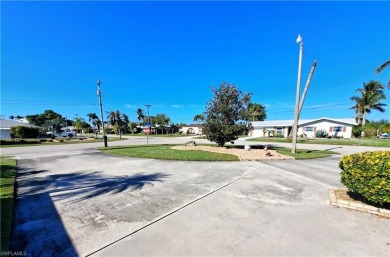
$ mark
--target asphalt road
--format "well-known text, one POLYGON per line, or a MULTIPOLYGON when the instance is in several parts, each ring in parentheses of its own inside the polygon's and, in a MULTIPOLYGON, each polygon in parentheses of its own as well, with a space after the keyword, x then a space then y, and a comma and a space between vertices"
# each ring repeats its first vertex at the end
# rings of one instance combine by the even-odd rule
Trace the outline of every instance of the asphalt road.
MULTIPOLYGON (((302 161, 248 162, 189 162, 156 160, 116 157, 103 154, 96 150, 97 144, 77 144, 79 145, 3 148, 2 155, 15 155, 18 159, 16 214, 13 246, 15 250, 21 251, 25 250, 28 256, 154 256, 158 255, 173 256, 237 256, 385 256, 389 256, 389 220, 371 215, 331 206, 328 199, 328 189, 342 186, 339 181, 338 156, 322 159, 302 161)), ((149 143, 185 143, 189 138, 166 139, 155 138, 149 143)), ((110 145, 143 144, 145 139, 132 138, 126 141, 114 142, 110 145)), ((357 147, 343 147, 341 152, 357 152, 357 147)), ((321 148, 330 146, 316 146, 321 148)))

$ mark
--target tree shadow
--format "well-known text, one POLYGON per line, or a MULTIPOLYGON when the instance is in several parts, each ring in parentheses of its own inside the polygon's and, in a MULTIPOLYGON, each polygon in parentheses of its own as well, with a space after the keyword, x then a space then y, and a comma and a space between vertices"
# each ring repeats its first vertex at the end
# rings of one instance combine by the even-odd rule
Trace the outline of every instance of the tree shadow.
POLYGON ((102 171, 88 172, 78 172, 67 174, 58 174, 45 176, 32 179, 23 179, 24 174, 28 175, 37 174, 45 171, 27 171, 23 174, 23 171, 18 171, 18 187, 23 189, 18 196, 22 198, 26 196, 41 193, 50 193, 55 200, 60 200, 72 198, 74 202, 82 201, 94 197, 105 194, 117 194, 129 189, 133 191, 142 189, 146 185, 153 185, 153 182, 163 182, 166 177, 171 176, 163 173, 152 173, 148 174, 142 173, 138 173, 133 175, 115 176, 104 176, 102 171))

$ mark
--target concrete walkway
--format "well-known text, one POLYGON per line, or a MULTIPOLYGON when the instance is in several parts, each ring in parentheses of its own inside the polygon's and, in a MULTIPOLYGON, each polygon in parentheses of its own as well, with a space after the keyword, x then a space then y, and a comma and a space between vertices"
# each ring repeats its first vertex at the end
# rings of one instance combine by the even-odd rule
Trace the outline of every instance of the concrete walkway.
MULTIPOLYGON (((18 159, 18 194, 15 213, 14 250, 25 250, 28 256, 154 256, 158 255, 173 256, 283 256, 331 256, 389 256, 389 220, 370 215, 331 206, 328 199, 328 189, 339 186, 338 156, 314 161, 252 162, 185 162, 127 158, 108 156, 97 151, 89 144, 83 144, 81 148, 42 147, 34 151, 26 150, 14 154, 18 159)), ((157 138, 151 143, 166 142, 157 138)))

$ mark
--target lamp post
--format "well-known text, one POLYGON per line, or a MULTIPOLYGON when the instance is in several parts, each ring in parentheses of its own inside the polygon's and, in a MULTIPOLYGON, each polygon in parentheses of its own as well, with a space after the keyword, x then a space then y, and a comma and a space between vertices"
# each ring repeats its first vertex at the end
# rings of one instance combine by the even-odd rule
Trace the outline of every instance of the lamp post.
MULTIPOLYGON (((149 108, 152 106, 149 104, 144 105, 147 107, 147 111, 148 119, 149 126, 151 126, 150 123, 149 108)), ((148 143, 148 135, 150 134, 147 134, 147 145, 148 143)))
POLYGON ((104 121, 102 105, 101 92, 101 90, 100 86, 101 82, 99 78, 97 82, 98 87, 97 91, 97 95, 99 99, 100 111, 102 124, 103 138, 104 142, 104 146, 107 147, 107 136, 105 135, 104 126, 104 121))
POLYGON ((299 34, 297 39, 296 42, 301 45, 300 46, 299 56, 298 71, 297 81, 296 96, 295 109, 295 113, 293 127, 292 149, 292 151, 291 152, 295 154, 296 152, 297 132, 298 128, 299 110, 300 87, 301 81, 302 60, 303 46, 303 41, 301 35, 299 34))

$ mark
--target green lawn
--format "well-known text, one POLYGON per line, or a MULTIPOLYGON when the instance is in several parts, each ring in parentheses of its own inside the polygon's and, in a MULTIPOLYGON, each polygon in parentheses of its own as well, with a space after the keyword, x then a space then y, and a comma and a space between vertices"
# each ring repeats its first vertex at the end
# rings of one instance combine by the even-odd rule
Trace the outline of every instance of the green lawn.
MULTIPOLYGON (((147 136, 152 137, 183 137, 190 136, 192 135, 180 134, 152 134, 152 133, 147 136)), ((143 133, 137 133, 139 134, 135 133, 136 134, 132 133, 130 134, 123 134, 126 136, 142 137, 146 137, 147 135, 143 133)))
POLYGON ((159 159, 170 160, 193 161, 239 161, 239 158, 237 156, 228 154, 216 153, 204 151, 198 150, 200 151, 195 150, 187 151, 170 149, 173 145, 140 145, 138 146, 115 147, 101 148, 100 150, 106 153, 116 155, 132 157, 144 158, 159 159))
MULTIPOLYGON (((239 161, 238 157, 234 155, 201 151, 194 151, 196 150, 186 151, 170 149, 173 145, 140 145, 138 146, 126 146, 116 147, 100 148, 99 150, 109 154, 131 157, 157 159, 191 161, 239 161)), ((327 157, 337 153, 336 152, 328 151, 308 150, 298 149, 296 154, 292 154, 290 148, 276 148, 277 151, 282 154, 294 157, 296 159, 310 159, 327 157)), ((243 146, 232 145, 234 146, 226 146, 229 148, 243 148, 243 146)))
MULTIPOLYGON (((70 140, 67 138, 57 138, 52 142, 51 143, 49 138, 45 139, 25 139, 21 142, 10 140, 2 140, 0 146, 0 148, 17 147, 35 146, 54 145, 74 144, 85 143, 93 143, 100 142, 104 143, 102 138, 95 139, 77 138, 77 137, 70 140)), ((121 139, 117 138, 110 138, 109 136, 108 141, 109 142, 121 140, 128 140, 124 138, 121 139)))
MULTIPOLYGON (((338 139, 334 138, 330 139, 313 138, 309 139, 305 138, 298 138, 297 141, 298 143, 309 144, 316 144, 339 145, 343 145, 362 146, 385 147, 390 147, 390 139, 366 138, 362 138, 342 139, 338 139)), ((291 138, 288 142, 286 138, 276 138, 269 137, 265 138, 255 138, 247 139, 247 141, 260 142, 277 142, 284 143, 291 142, 291 138)))
POLYGON ((14 187, 16 172, 16 160, 5 157, 0 157, 0 171, 1 169, 0 178, 0 190, 1 212, 1 236, 0 240, 1 244, 1 251, 8 251, 10 246, 10 242, 12 219, 13 205, 14 187))
POLYGON ((291 148, 286 148, 282 147, 276 149, 278 153, 285 155, 291 156, 295 158, 296 160, 307 159, 311 159, 328 157, 335 154, 339 154, 337 152, 321 150, 313 150, 301 149, 297 149, 296 154, 291 153, 291 148))

